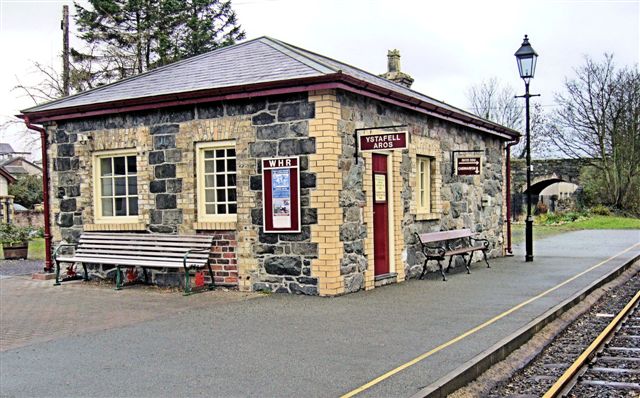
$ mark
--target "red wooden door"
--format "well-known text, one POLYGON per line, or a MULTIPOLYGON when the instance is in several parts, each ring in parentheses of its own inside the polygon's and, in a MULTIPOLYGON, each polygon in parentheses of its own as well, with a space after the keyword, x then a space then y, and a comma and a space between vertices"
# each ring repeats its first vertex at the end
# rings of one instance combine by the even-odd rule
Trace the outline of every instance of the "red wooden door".
POLYGON ((373 154, 372 161, 373 165, 372 169, 373 173, 373 198, 374 224, 374 275, 382 275, 390 272, 389 265, 389 250, 388 227, 388 195, 387 172, 387 155, 373 154))

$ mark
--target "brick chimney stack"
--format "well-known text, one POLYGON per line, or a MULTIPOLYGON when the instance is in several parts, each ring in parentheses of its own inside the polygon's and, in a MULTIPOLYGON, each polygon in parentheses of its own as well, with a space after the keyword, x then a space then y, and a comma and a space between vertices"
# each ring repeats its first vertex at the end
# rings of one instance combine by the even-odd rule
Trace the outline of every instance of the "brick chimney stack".
POLYGON ((400 62, 400 54, 399 50, 395 49, 393 50, 389 50, 387 55, 388 59, 388 71, 379 76, 402 85, 408 88, 410 88, 414 80, 411 76, 401 71, 400 62))

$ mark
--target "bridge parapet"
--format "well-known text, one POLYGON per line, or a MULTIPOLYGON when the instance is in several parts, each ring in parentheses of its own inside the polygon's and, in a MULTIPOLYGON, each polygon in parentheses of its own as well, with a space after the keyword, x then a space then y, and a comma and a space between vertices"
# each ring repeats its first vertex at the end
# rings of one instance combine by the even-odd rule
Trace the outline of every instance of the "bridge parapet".
MULTIPOLYGON (((536 159, 531 161, 533 166, 532 179, 532 187, 535 183, 539 187, 543 185, 547 186, 553 183, 562 181, 581 185, 580 180, 580 174, 583 167, 589 164, 590 159, 536 159), (545 184, 546 180, 549 183, 545 184)), ((511 173, 513 192, 518 193, 526 191, 526 163, 525 159, 511 159, 511 173)))

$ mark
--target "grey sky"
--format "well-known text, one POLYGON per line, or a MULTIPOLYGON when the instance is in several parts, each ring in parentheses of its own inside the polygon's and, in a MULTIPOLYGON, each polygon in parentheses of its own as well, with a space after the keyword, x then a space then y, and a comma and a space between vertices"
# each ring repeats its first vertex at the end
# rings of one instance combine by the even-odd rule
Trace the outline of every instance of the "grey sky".
MULTIPOLYGON (((599 59, 603 53, 614 53, 617 65, 634 65, 638 63, 640 51, 640 1, 536 1, 460 0, 436 1, 328 0, 312 1, 290 0, 235 0, 232 4, 249 38, 267 35, 376 73, 386 71, 386 51, 395 47, 401 51, 403 70, 415 78, 414 89, 458 107, 469 108, 465 94, 469 86, 493 76, 521 91, 525 89, 518 76, 514 53, 519 46, 525 33, 529 35, 533 48, 540 54, 536 76, 531 85, 532 92, 543 94, 535 100, 544 105, 553 105, 553 92, 560 90, 565 77, 573 75, 572 69, 582 63, 584 54, 599 59)), ((61 5, 68 3, 73 11, 72 1, 22 1, 0 0, 0 48, 4 57, 0 67, 0 116, 9 116, 34 103, 12 90, 18 79, 32 84, 37 77, 33 72, 32 61, 59 66, 61 5)), ((12 131, 3 135, 0 140, 12 143, 18 150, 24 146, 12 131)), ((79 43, 72 38, 72 45, 79 43)))

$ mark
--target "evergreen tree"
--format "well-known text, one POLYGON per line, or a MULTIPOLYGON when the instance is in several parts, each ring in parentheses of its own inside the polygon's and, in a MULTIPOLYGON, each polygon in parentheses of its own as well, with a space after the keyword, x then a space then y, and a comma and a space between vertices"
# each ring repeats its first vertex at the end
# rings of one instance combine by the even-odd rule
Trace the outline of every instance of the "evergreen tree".
POLYGON ((87 52, 72 50, 72 55, 78 69, 85 71, 85 75, 92 81, 91 87, 141 73, 158 66, 166 64, 220 47, 232 44, 245 38, 245 34, 238 22, 230 1, 210 0, 89 0, 87 8, 75 2, 76 13, 75 21, 79 31, 79 38, 85 42, 91 51, 87 52))
POLYGON ((238 24, 236 15, 231 6, 231 1, 209 0, 187 0, 180 2, 182 6, 179 30, 179 53, 182 58, 200 54, 214 49, 232 44, 239 40, 244 39, 245 33, 238 24))

